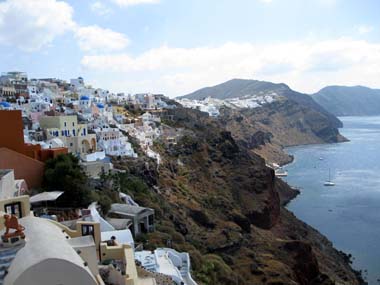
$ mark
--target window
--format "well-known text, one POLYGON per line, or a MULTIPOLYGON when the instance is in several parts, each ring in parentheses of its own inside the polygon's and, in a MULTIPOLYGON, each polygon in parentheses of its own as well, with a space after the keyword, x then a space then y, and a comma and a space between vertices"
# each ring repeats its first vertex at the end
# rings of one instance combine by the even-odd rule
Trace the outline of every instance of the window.
POLYGON ((65 121, 64 124, 65 128, 67 125, 67 123, 65 121))
POLYGON ((17 216, 15 217, 22 218, 21 202, 14 202, 16 203, 5 204, 4 207, 4 211, 8 214, 12 214, 17 216))
POLYGON ((82 232, 82 236, 87 236, 92 235, 94 238, 94 226, 92 225, 82 225, 81 228, 82 232))
POLYGON ((73 121, 72 124, 73 128, 75 125, 75 123, 73 121))

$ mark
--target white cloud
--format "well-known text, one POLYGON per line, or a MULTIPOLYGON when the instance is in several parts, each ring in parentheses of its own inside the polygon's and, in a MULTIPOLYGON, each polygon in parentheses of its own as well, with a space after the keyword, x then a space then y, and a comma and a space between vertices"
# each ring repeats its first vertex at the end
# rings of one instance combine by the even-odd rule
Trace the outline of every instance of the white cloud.
POLYGON ((177 48, 165 46, 149 50, 135 57, 125 53, 119 54, 88 55, 83 58, 81 63, 84 70, 94 75, 100 83, 111 89, 119 88, 117 91, 142 91, 149 88, 172 96, 185 94, 201 87, 212 85, 234 78, 246 78, 257 79, 288 83, 292 88, 305 92, 314 92, 323 86, 331 84, 364 85, 376 86, 380 77, 380 44, 346 38, 342 38, 333 40, 288 42, 277 44, 258 45, 250 43, 227 43, 217 47, 177 48), (104 80, 104 74, 107 74, 107 80, 104 80), (130 90, 131 86, 139 90, 130 90), (139 84, 138 79, 143 83, 139 84))
POLYGON ((362 35, 367 34, 373 31, 374 27, 373 29, 373 26, 364 25, 360 25, 356 27, 357 32, 362 35))
POLYGON ((83 51, 102 52, 123 50, 129 44, 129 40, 124 34, 120 33, 114 31, 109 29, 105 29, 94 25, 95 26, 78 27, 75 32, 75 36, 78 40, 79 46, 83 51))
POLYGON ((90 9, 95 13, 100 16, 107 16, 111 14, 112 12, 112 10, 103 3, 100 1, 96 1, 90 4, 90 9))
POLYGON ((111 0, 111 1, 120 6, 130 6, 142 4, 156 4, 160 2, 160 0, 111 0))
MULTIPOLYGON (((95 25, 91 26, 79 26, 73 19, 73 8, 65 2, 56 0, 8 0, 0 3, 0 44, 15 47, 24 51, 30 52, 40 50, 45 47, 52 46, 54 39, 68 32, 72 33, 78 42, 79 46, 83 51, 90 52, 98 52, 121 51, 128 45, 129 41, 125 35, 112 30, 99 27, 95 25)), ((98 1, 93 3, 92 8, 96 10, 102 8, 102 3, 98 1)), ((103 13, 107 10, 103 9, 103 13)))
POLYGON ((8 0, 0 3, 0 44, 14 46, 26 51, 33 51, 38 50, 45 46, 49 45, 56 37, 63 34, 67 31, 72 29, 74 25, 72 18, 73 11, 72 7, 63 1, 49 0, 40 0, 36 1, 26 0, 8 0))

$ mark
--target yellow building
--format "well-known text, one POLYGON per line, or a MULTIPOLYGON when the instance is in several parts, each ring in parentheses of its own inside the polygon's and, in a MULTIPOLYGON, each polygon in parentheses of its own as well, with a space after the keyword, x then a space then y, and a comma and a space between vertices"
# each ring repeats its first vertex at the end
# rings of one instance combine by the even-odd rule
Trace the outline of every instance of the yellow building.
POLYGON ((55 138, 59 138, 69 150, 69 152, 73 153, 82 154, 86 154, 91 153, 96 151, 96 134, 88 134, 87 124, 78 124, 77 116, 47 116, 41 117, 39 122, 41 127, 44 131, 48 140, 55 138))

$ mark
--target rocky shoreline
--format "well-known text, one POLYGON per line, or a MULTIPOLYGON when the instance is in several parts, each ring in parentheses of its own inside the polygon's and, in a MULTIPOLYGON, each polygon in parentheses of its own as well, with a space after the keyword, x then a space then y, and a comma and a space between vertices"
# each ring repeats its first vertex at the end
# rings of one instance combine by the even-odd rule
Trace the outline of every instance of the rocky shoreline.
MULTIPOLYGON (((297 198, 297 196, 301 194, 301 191, 297 189, 293 188, 291 189, 295 191, 292 193, 287 193, 280 195, 282 203, 282 204, 285 208, 293 199, 297 198)), ((347 264, 352 265, 352 260, 353 256, 342 251, 338 250, 337 250, 347 264)), ((363 270, 356 270, 352 268, 352 269, 354 273, 360 281, 361 282, 360 284, 364 285, 368 284, 363 278, 362 274, 363 270)), ((283 164, 280 166, 284 166, 290 164, 294 162, 295 158, 293 155, 289 155, 292 157, 292 161, 288 163, 283 164)), ((331 246, 333 246, 332 244, 327 237, 325 237, 331 244, 331 246)), ((316 228, 315 232, 316 230, 319 234, 323 236, 316 228)), ((341 142, 346 142, 350 140, 347 139, 341 142)), ((289 186, 287 183, 279 179, 283 183, 287 184, 289 186)), ((294 145, 297 146, 302 146, 300 145, 294 145)))

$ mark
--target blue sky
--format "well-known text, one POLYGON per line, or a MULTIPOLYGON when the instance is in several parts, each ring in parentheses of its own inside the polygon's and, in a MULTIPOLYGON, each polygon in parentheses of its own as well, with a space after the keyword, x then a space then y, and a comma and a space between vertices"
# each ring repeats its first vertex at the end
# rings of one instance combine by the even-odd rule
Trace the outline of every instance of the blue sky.
POLYGON ((288 83, 294 89, 310 93, 330 84, 380 86, 380 0, 191 0, 91 0, 69 1, 47 0, 0 0, 0 37, 1 71, 16 70, 27 71, 31 77, 54 77, 66 79, 83 76, 87 82, 97 87, 104 87, 116 92, 161 92, 171 96, 182 95, 208 85, 214 85, 232 78, 248 78, 288 83))

